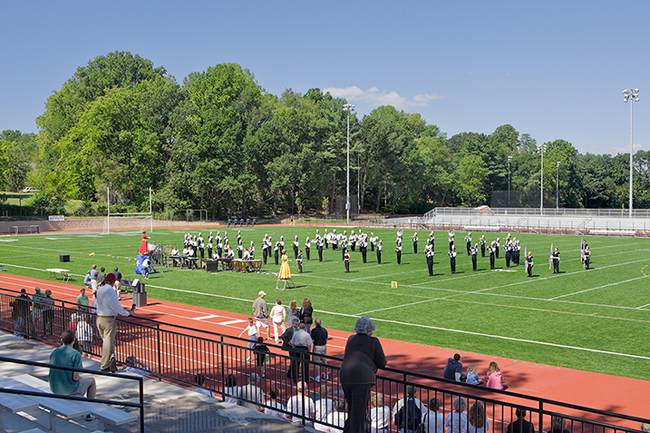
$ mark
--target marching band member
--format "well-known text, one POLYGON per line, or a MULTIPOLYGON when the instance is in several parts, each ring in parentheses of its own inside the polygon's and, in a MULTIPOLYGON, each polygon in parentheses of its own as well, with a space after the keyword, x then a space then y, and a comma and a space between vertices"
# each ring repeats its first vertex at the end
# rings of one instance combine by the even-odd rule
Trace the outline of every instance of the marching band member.
POLYGON ((452 246, 452 250, 448 253, 449 259, 450 257, 450 263, 451 273, 454 274, 456 273, 456 258, 457 254, 454 246, 452 246))
POLYGON ((399 236, 396 241, 396 249, 395 249, 397 260, 397 264, 400 265, 401 263, 401 258, 402 250, 401 239, 399 236))
POLYGON ((449 251, 453 251, 452 250, 454 246, 454 241, 455 233, 453 229, 451 229, 448 233, 449 241, 448 239, 449 245, 449 251))
POLYGON ((468 232, 464 239, 466 243, 467 256, 468 255, 470 255, 471 245, 472 240, 471 233, 472 232, 468 232))
POLYGON ((426 258, 428 268, 429 276, 433 276, 433 260, 435 253, 432 244, 427 244, 425 247, 424 253, 426 258))
POLYGON ((309 236, 308 236, 305 241, 304 249, 308 262, 310 259, 310 254, 311 242, 309 236))
POLYGON ((417 254, 417 246, 418 239, 417 232, 415 232, 412 237, 413 248, 414 254, 417 254))
POLYGON ((381 252, 383 247, 382 242, 383 241, 379 240, 376 248, 376 252, 378 263, 379 264, 381 264, 381 252))

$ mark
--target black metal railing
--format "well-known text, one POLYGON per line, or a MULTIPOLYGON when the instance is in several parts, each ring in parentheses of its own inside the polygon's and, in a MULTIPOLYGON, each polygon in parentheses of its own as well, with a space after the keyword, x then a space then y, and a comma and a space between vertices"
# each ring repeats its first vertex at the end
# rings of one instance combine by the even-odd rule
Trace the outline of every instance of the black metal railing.
MULTIPOLYGON (((189 327, 169 324, 136 316, 123 318, 118 316, 115 353, 118 363, 129 366, 132 370, 185 385, 196 386, 197 377, 205 377, 202 387, 225 399, 275 410, 305 424, 314 423, 335 427, 336 425, 315 418, 305 409, 297 417, 295 408, 274 408, 253 392, 242 398, 239 391, 246 386, 255 372, 262 380, 257 384, 265 396, 274 388, 278 391, 279 401, 284 402, 296 395, 298 379, 304 381, 307 396, 321 395, 332 400, 343 399, 343 392, 338 377, 341 362, 340 358, 322 355, 323 362, 315 362, 309 358, 315 354, 270 345, 268 355, 248 346, 249 340, 189 327), (306 378, 320 376, 320 382, 306 378)), ((570 432, 611 433, 637 431, 644 419, 632 416, 506 391, 499 391, 402 370, 388 368, 380 371, 373 393, 374 400, 380 395, 383 402, 381 407, 372 406, 371 413, 382 414, 385 424, 375 421, 375 431, 398 432, 395 407, 404 402, 408 387, 413 386, 415 390, 414 396, 428 408, 432 398, 438 399, 439 411, 446 420, 453 411, 455 399, 465 399, 465 416, 481 412, 478 402, 483 406, 492 432, 503 431, 516 419, 516 408, 525 408, 537 431, 550 431, 553 419, 556 427, 562 424, 557 417, 561 417, 570 432)), ((14 320, 16 315, 10 305, 16 298, 17 292, 3 289, 0 295, 0 328, 10 331, 17 327, 16 332, 57 344, 62 331, 74 327, 75 321, 86 320, 96 331, 94 314, 72 303, 56 300, 52 313, 47 314, 47 324, 38 304, 32 304, 22 319, 14 320)), ((469 423, 463 425, 468 431, 459 431, 452 423, 457 417, 451 416, 450 433, 484 433, 482 427, 469 423)), ((86 351, 94 356, 101 356, 101 341, 94 338, 86 351)), ((309 403, 303 398, 299 405, 305 406, 309 403)))

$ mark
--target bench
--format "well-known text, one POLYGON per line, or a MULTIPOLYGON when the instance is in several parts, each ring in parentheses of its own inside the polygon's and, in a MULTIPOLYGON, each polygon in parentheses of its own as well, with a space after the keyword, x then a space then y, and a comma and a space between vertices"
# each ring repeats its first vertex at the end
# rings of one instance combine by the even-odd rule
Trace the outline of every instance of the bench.
MULTIPOLYGON (((50 424, 49 429, 56 433, 56 423, 57 415, 60 415, 66 419, 73 419, 82 417, 91 413, 90 409, 83 406, 75 401, 33 396, 21 396, 21 397, 32 401, 38 404, 41 408, 46 409, 50 412, 50 424)), ((5 377, 0 377, 0 387, 7 389, 19 391, 44 392, 43 390, 33 387, 14 379, 5 377)), ((45 392, 49 392, 49 385, 46 384, 47 388, 45 392)))
POLYGON ((0 393, 0 430, 4 430, 4 412, 7 411, 16 414, 17 412, 29 410, 38 408, 38 403, 25 397, 19 395, 7 393, 0 393))
MULTIPOLYGON (((116 408, 100 403, 73 401, 67 401, 67 403, 72 403, 77 404, 91 413, 99 419, 100 423, 100 429, 103 430, 103 423, 115 426, 119 426, 133 422, 138 421, 139 417, 116 408)), ((42 392, 50 392, 49 385, 47 382, 37 378, 28 374, 23 374, 15 377, 14 379, 20 382, 38 389, 42 392)))

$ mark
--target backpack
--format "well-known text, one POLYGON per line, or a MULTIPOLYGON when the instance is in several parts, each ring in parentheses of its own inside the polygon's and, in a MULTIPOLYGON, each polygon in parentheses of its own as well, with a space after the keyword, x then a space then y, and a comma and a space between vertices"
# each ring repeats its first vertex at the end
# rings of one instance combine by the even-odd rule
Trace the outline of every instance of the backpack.
POLYGON ((421 409, 419 405, 416 405, 415 398, 412 396, 408 396, 406 404, 402 406, 396 415, 395 424, 401 429, 416 432, 420 432, 421 422, 421 409))

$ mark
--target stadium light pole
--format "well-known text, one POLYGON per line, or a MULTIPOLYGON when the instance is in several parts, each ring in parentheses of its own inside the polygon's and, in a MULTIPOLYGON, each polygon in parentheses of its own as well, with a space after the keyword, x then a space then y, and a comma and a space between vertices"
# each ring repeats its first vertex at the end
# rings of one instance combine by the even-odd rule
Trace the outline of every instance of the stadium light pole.
POLYGON ((629 192, 629 217, 632 218, 633 208, 633 102, 639 102, 638 94, 640 89, 630 88, 623 90, 624 100, 625 104, 630 100, 630 169, 629 192))
POLYGON ((360 196, 360 153, 358 150, 357 153, 358 158, 357 165, 357 215, 360 215, 361 211, 360 196))
POLYGON ((539 146, 539 147, 541 154, 541 168, 540 173, 541 171, 540 178, 541 179, 540 186, 540 215, 543 215, 543 175, 544 161, 544 157, 545 145, 543 144, 539 146))
POLYGON ((559 208, 559 169, 561 162, 557 160, 556 165, 556 215, 559 208))
POLYGON ((350 222, 350 156, 349 152, 350 148, 350 125, 349 127, 350 114, 354 109, 354 105, 348 103, 343 105, 343 110, 347 112, 347 178, 346 213, 346 220, 348 225, 350 222))
POLYGON ((512 156, 508 156, 507 158, 508 164, 508 207, 510 207, 510 198, 511 182, 511 178, 510 165, 513 158, 512 156))

